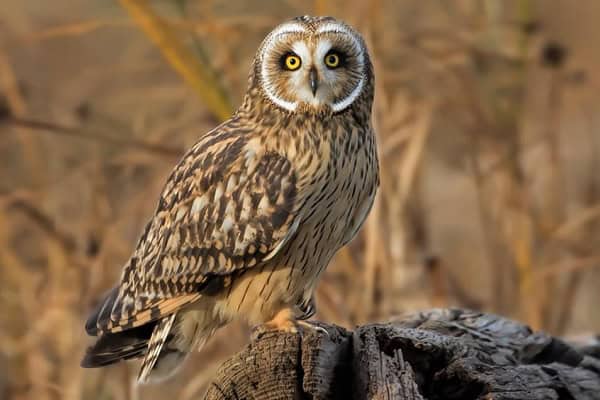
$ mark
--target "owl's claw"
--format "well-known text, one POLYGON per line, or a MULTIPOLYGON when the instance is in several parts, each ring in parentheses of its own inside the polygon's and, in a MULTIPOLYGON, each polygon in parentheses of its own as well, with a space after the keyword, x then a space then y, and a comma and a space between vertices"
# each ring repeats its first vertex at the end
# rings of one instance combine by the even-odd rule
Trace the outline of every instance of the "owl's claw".
POLYGON ((318 325, 311 321, 296 321, 297 325, 301 327, 303 331, 304 330, 311 330, 325 335, 329 338, 329 332, 324 328, 318 325))

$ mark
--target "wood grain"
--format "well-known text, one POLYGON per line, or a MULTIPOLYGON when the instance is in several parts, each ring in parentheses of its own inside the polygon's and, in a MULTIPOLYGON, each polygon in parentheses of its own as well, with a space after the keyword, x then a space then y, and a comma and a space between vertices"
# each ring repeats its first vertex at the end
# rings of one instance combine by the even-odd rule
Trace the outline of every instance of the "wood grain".
POLYGON ((600 346, 598 342, 582 344, 572 343, 532 330, 525 325, 494 315, 455 309, 435 309, 414 314, 387 323, 364 325, 351 332, 336 326, 319 324, 328 331, 328 335, 314 331, 305 331, 302 335, 288 334, 273 334, 261 337, 222 365, 206 393, 206 400, 239 399, 395 399, 410 400, 433 399, 491 399, 514 400, 561 399, 600 399, 600 346))

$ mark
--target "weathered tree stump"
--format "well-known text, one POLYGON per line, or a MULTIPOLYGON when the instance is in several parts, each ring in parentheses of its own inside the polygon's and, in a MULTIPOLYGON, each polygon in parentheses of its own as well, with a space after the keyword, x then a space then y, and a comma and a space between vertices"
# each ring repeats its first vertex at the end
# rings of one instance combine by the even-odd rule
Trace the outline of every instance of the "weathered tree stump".
POLYGON ((275 334, 262 337, 222 364, 204 399, 448 399, 509 399, 519 400, 542 399, 600 399, 600 346, 598 342, 585 345, 571 344, 543 333, 534 333, 526 326, 497 316, 461 310, 432 310, 412 315, 386 324, 373 324, 362 326, 351 332, 336 326, 321 324, 330 334, 310 332, 303 335, 275 334))

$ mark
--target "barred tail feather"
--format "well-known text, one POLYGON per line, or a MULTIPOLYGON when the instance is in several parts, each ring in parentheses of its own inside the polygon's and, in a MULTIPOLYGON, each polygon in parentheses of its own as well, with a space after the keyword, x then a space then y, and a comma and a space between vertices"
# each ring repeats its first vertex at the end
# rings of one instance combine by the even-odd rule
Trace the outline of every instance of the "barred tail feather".
POLYGON ((206 312, 197 310, 187 310, 170 314, 152 322, 120 332, 109 332, 101 333, 94 345, 89 347, 81 363, 81 367, 90 368, 106 366, 120 361, 135 358, 143 358, 137 380, 141 384, 149 382, 158 382, 172 376, 183 363, 192 351, 199 350, 221 324, 211 320, 206 312))
POLYGON ((147 345, 147 349, 137 378, 138 383, 146 383, 159 358, 163 356, 167 356, 167 354, 161 354, 163 350, 167 353, 168 349, 162 349, 169 338, 172 326, 178 313, 174 313, 159 320, 154 329, 151 337, 147 345))
POLYGON ((176 317, 172 314, 164 318, 158 324, 164 324, 161 328, 157 326, 148 345, 148 351, 139 374, 138 383, 153 382, 160 382, 170 377, 180 368, 191 353, 199 350, 221 324, 215 322, 210 319, 210 313, 196 309, 179 311, 176 317), (164 338, 161 345, 159 338, 164 338))
POLYGON ((85 368, 94 368, 109 365, 124 360, 141 357, 145 354, 148 342, 151 336, 156 323, 154 322, 127 331, 116 333, 104 333, 97 339, 96 343, 88 348, 81 362, 81 366, 85 368))

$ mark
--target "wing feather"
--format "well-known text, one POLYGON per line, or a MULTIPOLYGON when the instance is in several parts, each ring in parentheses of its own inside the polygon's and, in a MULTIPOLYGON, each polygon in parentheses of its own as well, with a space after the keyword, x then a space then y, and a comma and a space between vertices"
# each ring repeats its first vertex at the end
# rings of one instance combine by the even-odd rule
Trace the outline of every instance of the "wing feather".
POLYGON ((275 257, 294 235, 302 217, 303 192, 298 184, 299 180, 290 160, 273 151, 266 151, 259 138, 236 125, 234 120, 208 134, 186 154, 171 174, 164 188, 155 214, 140 238, 134 254, 124 269, 117 297, 113 301, 110 313, 103 312, 104 319, 96 320, 97 330, 112 332, 132 328, 162 317, 197 299, 203 294, 227 286, 229 279, 223 279, 238 271, 250 268, 275 257))

